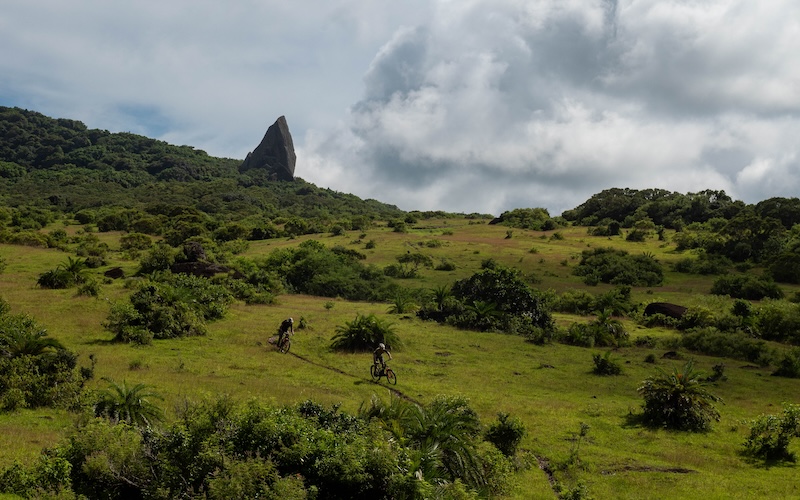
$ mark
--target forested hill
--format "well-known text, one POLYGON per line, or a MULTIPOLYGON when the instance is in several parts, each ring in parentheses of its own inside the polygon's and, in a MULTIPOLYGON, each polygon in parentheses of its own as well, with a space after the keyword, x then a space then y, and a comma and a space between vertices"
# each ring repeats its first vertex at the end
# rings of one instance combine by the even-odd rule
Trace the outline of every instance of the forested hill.
MULTIPOLYGON (((453 216, 445 213, 407 213, 392 205, 318 187, 297 178, 293 181, 270 181, 262 169, 239 172, 240 160, 213 157, 190 146, 177 146, 139 135, 87 128, 82 122, 63 118, 53 119, 36 112, 0 106, 0 226, 35 230, 54 218, 65 214, 83 223, 95 223, 99 230, 125 230, 157 235, 176 234, 176 239, 215 233, 226 239, 258 239, 277 236, 363 228, 375 220, 406 223, 428 215, 453 216)), ((590 226, 591 234, 612 236, 627 228, 628 239, 642 238, 666 228, 684 232, 680 238, 684 248, 700 248, 738 260, 762 261, 787 252, 794 255, 795 226, 800 223, 800 201, 796 198, 770 198, 752 206, 731 198, 724 191, 706 190, 685 194, 659 189, 612 188, 598 193, 577 207, 554 218, 543 208, 518 208, 504 213, 492 222, 532 230, 552 230, 568 224, 590 226), (700 229, 706 237, 692 236, 700 229)), ((471 213, 472 218, 486 218, 491 216, 471 213)))
POLYGON ((385 219, 401 216, 405 213, 394 206, 318 187, 299 179, 294 182, 271 182, 257 169, 241 174, 238 170, 241 160, 212 157, 205 152, 189 146, 174 146, 165 142, 130 133, 115 133, 86 127, 82 122, 63 118, 54 119, 35 112, 16 108, 0 107, 0 193, 4 205, 12 207, 33 206, 63 212, 77 213, 112 206, 143 210, 154 215, 165 212, 164 205, 172 205, 173 216, 177 207, 184 206, 230 220, 255 215, 271 218, 296 216, 312 220, 332 219, 357 215, 385 219))

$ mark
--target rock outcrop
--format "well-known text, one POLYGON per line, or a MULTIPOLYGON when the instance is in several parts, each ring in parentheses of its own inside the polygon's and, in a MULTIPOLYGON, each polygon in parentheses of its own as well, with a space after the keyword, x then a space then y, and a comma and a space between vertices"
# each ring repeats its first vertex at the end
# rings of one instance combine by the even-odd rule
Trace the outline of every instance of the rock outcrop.
POLYGON ((296 161, 296 156, 291 135, 285 117, 281 115, 273 125, 269 127, 264 137, 255 150, 249 153, 239 169, 240 172, 256 169, 263 169, 267 171, 269 180, 276 180, 293 181, 296 161))
POLYGON ((644 310, 644 315, 648 316, 656 314, 660 314, 677 319, 681 319, 686 312, 688 308, 683 306, 664 302, 654 302, 647 305, 644 310))

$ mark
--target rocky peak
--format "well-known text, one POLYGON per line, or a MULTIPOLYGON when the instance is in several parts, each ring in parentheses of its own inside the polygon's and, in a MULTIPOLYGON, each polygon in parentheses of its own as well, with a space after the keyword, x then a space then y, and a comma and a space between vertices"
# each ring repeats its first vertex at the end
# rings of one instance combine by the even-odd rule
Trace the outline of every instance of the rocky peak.
POLYGON ((261 142, 253 152, 249 153, 239 169, 240 173, 253 169, 267 169, 270 179, 290 181, 294 180, 296 156, 291 135, 285 117, 281 116, 270 126, 261 142))

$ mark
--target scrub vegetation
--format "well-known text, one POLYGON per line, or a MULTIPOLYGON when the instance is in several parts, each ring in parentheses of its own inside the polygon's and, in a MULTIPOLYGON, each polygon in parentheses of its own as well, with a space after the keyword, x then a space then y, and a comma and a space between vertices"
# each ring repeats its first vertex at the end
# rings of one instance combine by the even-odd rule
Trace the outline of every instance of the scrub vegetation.
POLYGON ((643 490, 659 498, 798 497, 796 454, 800 448, 800 199, 772 199, 748 206, 716 190, 685 194, 657 190, 609 189, 555 218, 542 208, 513 210, 499 216, 410 211, 297 182, 268 181, 256 172, 238 173, 238 162, 130 134, 115 134, 17 109, 0 109, 0 494, 47 498, 641 498, 643 490), (372 350, 380 341, 390 346, 397 385, 371 381, 372 350), (281 354, 269 340, 285 317, 296 318, 291 353, 281 354), (645 316, 645 307, 657 302, 682 306, 678 315, 670 308, 645 316))

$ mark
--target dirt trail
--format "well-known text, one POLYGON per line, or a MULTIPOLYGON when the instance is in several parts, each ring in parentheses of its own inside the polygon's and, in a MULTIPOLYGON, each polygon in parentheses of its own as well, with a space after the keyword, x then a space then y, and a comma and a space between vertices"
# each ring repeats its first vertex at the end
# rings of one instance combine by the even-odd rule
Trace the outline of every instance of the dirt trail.
MULTIPOLYGON (((338 368, 321 364, 300 355, 294 353, 290 351, 287 354, 291 355, 298 359, 315 366, 329 370, 355 379, 373 381, 370 379, 366 379, 346 372, 338 368)), ((419 406, 423 406, 422 404, 413 398, 405 394, 401 391, 392 387, 374 382, 378 385, 387 389, 398 397, 413 403, 419 406)))

